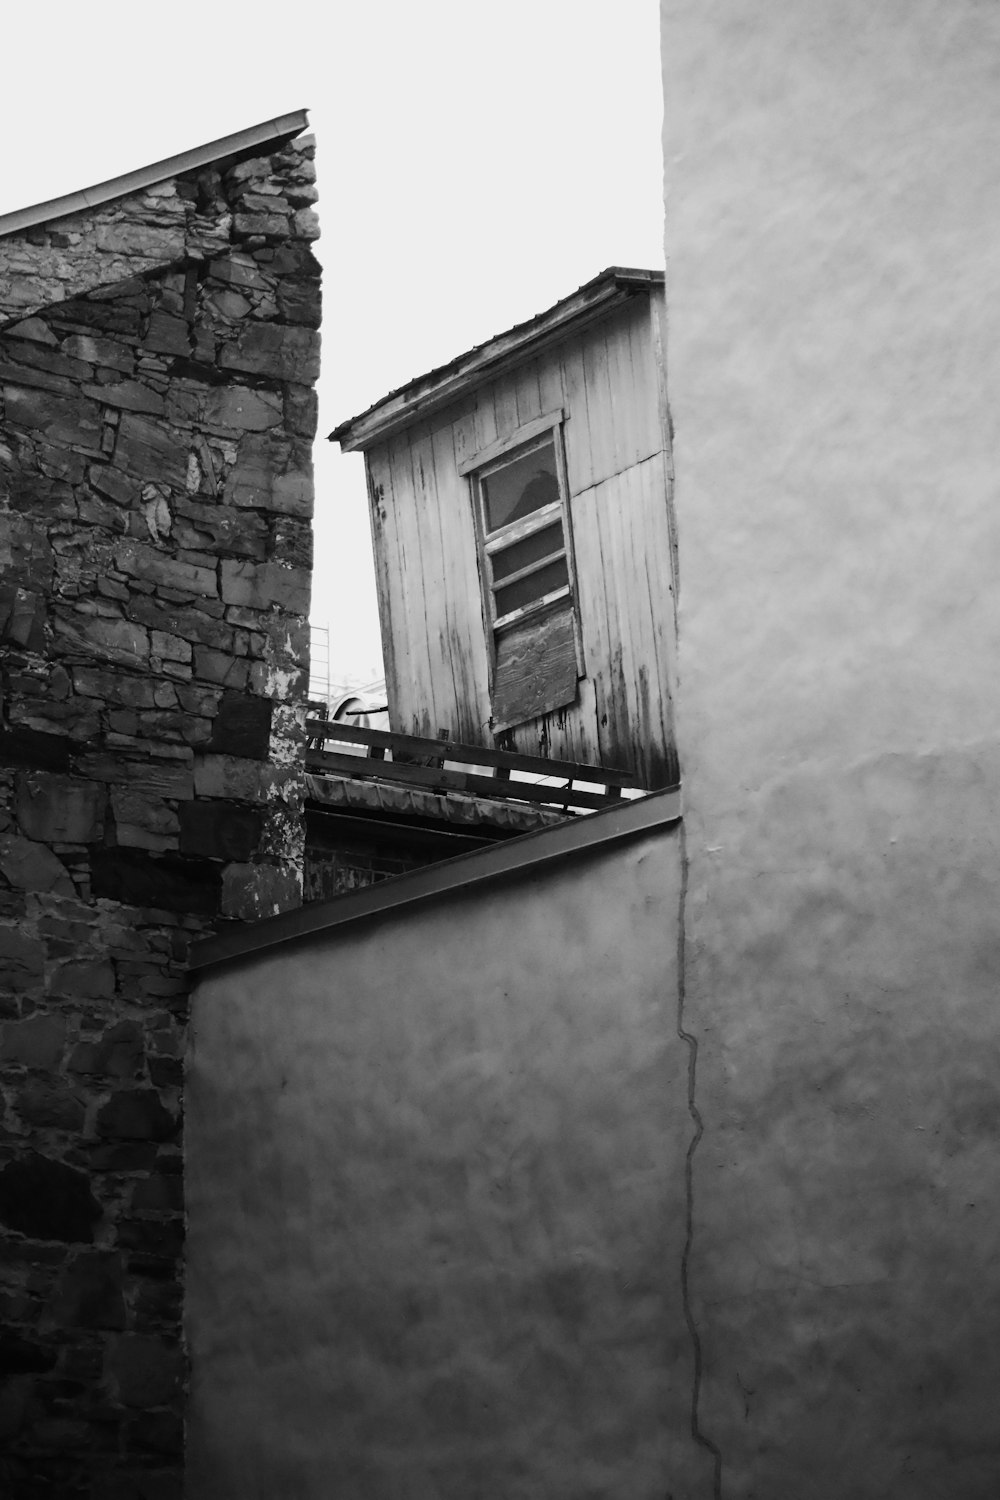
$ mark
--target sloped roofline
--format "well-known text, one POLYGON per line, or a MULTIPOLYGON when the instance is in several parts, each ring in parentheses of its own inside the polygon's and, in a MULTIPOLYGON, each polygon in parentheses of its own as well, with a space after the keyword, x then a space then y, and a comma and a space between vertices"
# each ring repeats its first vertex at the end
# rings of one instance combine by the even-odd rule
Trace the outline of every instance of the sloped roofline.
POLYGON ((70 214, 99 205, 224 159, 235 160, 250 154, 255 148, 292 139, 308 126, 307 110, 298 110, 261 123, 89 187, 0 216, 0 237, 62 218, 70 214))
POLYGON ((664 271, 610 267, 550 308, 388 394, 359 415, 338 425, 328 439, 339 442, 344 452, 363 450, 449 403, 510 367, 579 331, 581 327, 638 293, 664 285, 664 271))

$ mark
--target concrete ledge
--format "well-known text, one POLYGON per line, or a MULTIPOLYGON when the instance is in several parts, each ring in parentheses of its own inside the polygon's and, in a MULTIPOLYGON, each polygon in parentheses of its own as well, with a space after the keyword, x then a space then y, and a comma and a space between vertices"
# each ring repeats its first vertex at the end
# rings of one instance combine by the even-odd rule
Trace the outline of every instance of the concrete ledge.
POLYGON ((680 788, 671 788, 552 827, 537 830, 486 849, 477 850, 388 880, 330 901, 313 903, 239 930, 224 933, 192 946, 189 968, 199 970, 362 919, 463 890, 517 872, 526 871, 681 821, 680 788))

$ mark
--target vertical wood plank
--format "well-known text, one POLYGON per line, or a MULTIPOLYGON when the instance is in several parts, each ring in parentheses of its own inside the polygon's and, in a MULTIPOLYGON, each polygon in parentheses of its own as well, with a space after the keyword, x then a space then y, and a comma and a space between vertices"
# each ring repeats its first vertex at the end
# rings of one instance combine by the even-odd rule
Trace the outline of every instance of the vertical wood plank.
POLYGON ((496 441, 498 436, 498 430, 492 386, 485 386, 475 393, 475 446, 477 451, 496 441))
POLYGON ((622 311, 622 329, 627 347, 623 380, 630 393, 629 400, 634 438, 633 462, 640 462, 659 449, 661 443, 658 424, 656 387, 650 343, 649 304, 647 296, 640 296, 631 300, 622 311))
POLYGON ((603 321, 589 330, 583 337, 583 363, 592 464, 591 483, 599 483, 617 471, 613 410, 603 321))
POLYGON ((454 415, 450 424, 453 437, 453 445, 456 464, 468 460, 476 450, 475 425, 475 399, 471 397, 454 409, 454 415))
POLYGON ((627 764, 635 763, 632 730, 630 679, 632 663, 629 612, 629 588, 621 588, 625 564, 622 554, 618 511, 622 503, 622 475, 596 488, 595 499, 605 570, 605 583, 609 624, 609 656, 606 668, 610 673, 604 695, 604 712, 602 716, 602 752, 612 757, 612 764, 624 758, 627 764))
POLYGON ((639 427, 641 415, 638 411, 630 335, 630 327, 633 321, 632 303, 628 303, 612 318, 607 321, 605 329, 616 473, 639 461, 642 456, 639 427))
POLYGON ((539 392, 540 414, 548 413, 561 409, 566 410, 567 402, 564 386, 561 351, 557 349, 548 352, 540 358, 536 366, 538 379, 539 392))
POLYGON ((428 726, 422 733, 435 734, 445 726, 454 735, 456 731, 457 689, 454 663, 451 651, 452 595, 457 571, 445 545, 445 532, 442 525, 440 492, 437 480, 433 440, 428 424, 420 423, 411 430, 410 452, 423 586, 423 628, 431 686, 428 706, 428 726))
POLYGON ((542 411, 537 361, 516 372, 515 389, 518 425, 523 425, 541 415, 542 411))
POLYGON ((665 455, 659 452, 637 468, 637 476, 642 487, 643 533, 639 543, 644 549, 645 594, 649 603, 653 657, 651 670, 658 709, 657 734, 650 744, 650 774, 655 783, 667 775, 667 768, 676 762, 676 729, 673 694, 676 681, 676 613, 671 562, 671 536, 666 500, 667 481, 665 455), (657 754, 662 747, 662 760, 657 754))
POLYGON ((574 542, 576 551, 579 611, 589 691, 581 696, 580 723, 576 731, 588 753, 580 758, 593 762, 603 760, 602 750, 608 738, 607 725, 601 728, 601 718, 609 715, 610 707, 606 700, 611 677, 613 622, 608 606, 608 565, 604 556, 598 512, 600 491, 592 487, 573 499, 574 542))
POLYGON ((448 596, 446 630, 454 697, 451 723, 454 737, 473 743, 491 741, 484 731, 489 715, 487 648, 479 583, 477 552, 469 482, 458 473, 456 450, 461 419, 436 425, 431 436, 437 505, 442 582, 448 596))
POLYGON ((570 491, 574 495, 590 487, 593 482, 593 468, 582 341, 578 338, 568 342, 561 347, 562 382, 567 419, 566 430, 566 452, 570 491))
POLYGON ((425 539, 424 526, 425 522, 420 469, 414 465, 414 443, 418 441, 415 429, 390 440, 390 456, 393 466, 393 476, 398 502, 405 496, 405 503, 397 503, 397 533, 400 539, 400 555, 406 602, 406 618, 408 634, 408 667, 410 679, 404 690, 410 697, 411 707, 409 718, 416 734, 432 734, 436 729, 435 679, 431 660, 428 608, 428 583, 424 560, 425 539))
POLYGON ((517 381, 515 374, 506 374, 492 384, 497 438, 503 440, 511 438, 516 432, 518 426, 517 381))
POLYGON ((391 473, 385 445, 378 445, 365 454, 371 530, 375 562, 376 583, 390 726, 395 730, 402 726, 399 680, 405 631, 403 613, 398 596, 398 561, 393 514, 393 497, 391 473))

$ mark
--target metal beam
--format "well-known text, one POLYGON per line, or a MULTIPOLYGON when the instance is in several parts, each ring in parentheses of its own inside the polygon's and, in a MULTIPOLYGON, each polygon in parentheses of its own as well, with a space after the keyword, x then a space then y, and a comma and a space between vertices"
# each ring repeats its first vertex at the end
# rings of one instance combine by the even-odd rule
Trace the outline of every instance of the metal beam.
POLYGON ((424 901, 449 897, 507 876, 520 875, 679 822, 681 815, 680 791, 674 789, 616 805, 585 818, 536 831, 392 878, 362 890, 305 906, 241 929, 231 929, 193 946, 188 966, 196 971, 328 932, 361 920, 412 907, 424 901))

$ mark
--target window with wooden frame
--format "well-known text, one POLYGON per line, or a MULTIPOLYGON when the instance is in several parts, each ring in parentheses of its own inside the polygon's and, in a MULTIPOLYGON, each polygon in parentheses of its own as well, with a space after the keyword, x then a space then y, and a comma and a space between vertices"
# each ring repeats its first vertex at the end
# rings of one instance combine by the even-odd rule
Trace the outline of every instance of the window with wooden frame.
POLYGON ((460 467, 472 483, 485 618, 490 648, 493 727, 496 732, 565 706, 575 700, 582 664, 565 463, 562 442, 562 413, 558 411, 522 427, 511 438, 481 451, 460 467))

